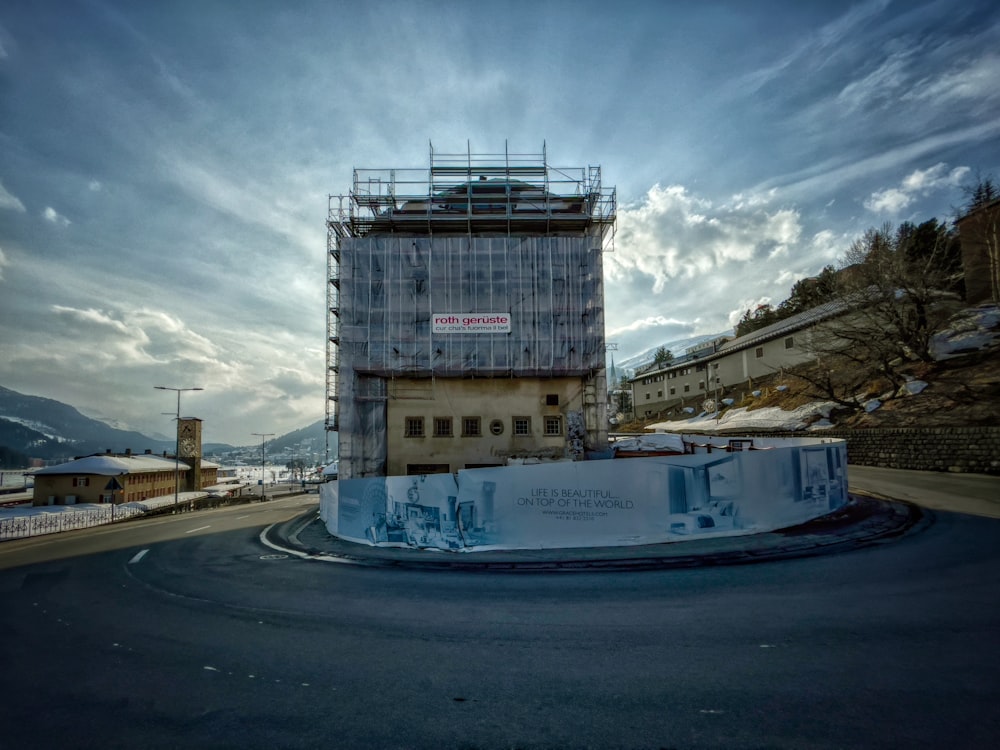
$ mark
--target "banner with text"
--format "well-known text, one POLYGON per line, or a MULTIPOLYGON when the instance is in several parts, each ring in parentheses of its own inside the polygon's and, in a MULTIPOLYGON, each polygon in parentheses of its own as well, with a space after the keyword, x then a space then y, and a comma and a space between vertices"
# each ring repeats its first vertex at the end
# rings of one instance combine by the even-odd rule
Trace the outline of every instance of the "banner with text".
POLYGON ((829 512, 847 502, 846 444, 842 441, 815 443, 800 439, 797 445, 760 450, 471 469, 452 474, 344 480, 321 486, 321 515, 333 535, 363 543, 458 550, 636 545, 714 536, 756 533, 799 524, 829 512))
POLYGON ((470 314, 445 313, 441 314, 432 314, 431 326, 433 334, 463 334, 486 333, 509 333, 511 329, 511 316, 506 313, 478 313, 470 314))

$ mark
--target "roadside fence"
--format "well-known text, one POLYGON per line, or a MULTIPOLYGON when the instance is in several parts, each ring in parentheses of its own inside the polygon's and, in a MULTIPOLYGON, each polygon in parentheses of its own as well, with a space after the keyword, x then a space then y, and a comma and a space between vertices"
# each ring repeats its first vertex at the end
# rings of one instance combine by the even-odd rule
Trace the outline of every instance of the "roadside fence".
POLYGON ((92 527, 121 521, 147 513, 148 509, 138 504, 122 504, 118 505, 103 505, 82 509, 62 510, 58 512, 40 512, 35 514, 6 517, 0 516, 0 541, 10 540, 92 527))

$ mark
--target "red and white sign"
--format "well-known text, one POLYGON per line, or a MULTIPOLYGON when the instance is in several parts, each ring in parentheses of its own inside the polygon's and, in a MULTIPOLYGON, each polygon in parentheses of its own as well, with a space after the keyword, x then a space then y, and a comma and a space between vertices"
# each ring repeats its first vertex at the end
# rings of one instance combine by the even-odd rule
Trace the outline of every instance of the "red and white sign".
POLYGON ((511 319, 508 313, 446 313, 442 314, 432 314, 432 334, 466 334, 489 333, 509 333, 511 329, 511 319))

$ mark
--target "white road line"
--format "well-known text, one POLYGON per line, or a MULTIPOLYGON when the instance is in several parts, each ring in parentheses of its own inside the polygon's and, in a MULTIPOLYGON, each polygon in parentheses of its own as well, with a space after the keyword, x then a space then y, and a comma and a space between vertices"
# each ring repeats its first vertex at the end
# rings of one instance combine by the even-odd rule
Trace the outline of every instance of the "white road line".
POLYGON ((235 520, 241 520, 250 517, 249 515, 244 515, 236 518, 235 520))
POLYGON ((129 560, 129 564, 134 564, 140 562, 145 556, 149 551, 149 549, 144 549, 139 552, 135 555, 129 560))
POLYGON ((185 534, 189 534, 197 531, 207 529, 211 527, 210 525, 205 525, 207 526, 204 526, 189 530, 185 532, 185 534))

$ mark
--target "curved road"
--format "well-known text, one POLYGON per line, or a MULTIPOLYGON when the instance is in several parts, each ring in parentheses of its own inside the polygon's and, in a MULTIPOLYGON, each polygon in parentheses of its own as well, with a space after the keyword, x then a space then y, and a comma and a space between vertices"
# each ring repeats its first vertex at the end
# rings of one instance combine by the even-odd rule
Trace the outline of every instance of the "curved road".
POLYGON ((936 511, 931 525, 898 541, 843 554, 747 566, 627 573, 491 574, 370 569, 282 557, 258 542, 261 528, 315 507, 315 495, 157 519, 0 545, 0 693, 4 700, 0 747, 467 748, 988 748, 1000 744, 1000 520, 936 511))

